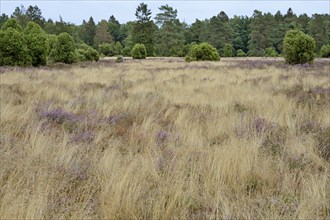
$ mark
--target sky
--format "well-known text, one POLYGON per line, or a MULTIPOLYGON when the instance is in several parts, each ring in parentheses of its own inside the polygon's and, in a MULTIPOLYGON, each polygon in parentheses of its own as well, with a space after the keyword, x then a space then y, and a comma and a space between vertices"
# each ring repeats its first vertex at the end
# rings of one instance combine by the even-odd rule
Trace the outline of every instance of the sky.
POLYGON ((254 10, 256 9, 266 13, 270 12, 274 15, 279 9, 284 15, 290 6, 294 13, 298 15, 305 13, 310 16, 315 13, 323 14, 325 13, 330 14, 330 0, 273 0, 268 0, 264 1, 258 0, 253 1, 243 0, 235 0, 225 1, 221 0, 201 1, 196 0, 192 1, 184 0, 161 1, 157 0, 138 1, 134 0, 116 0, 118 1, 110 0, 93 1, 83 0, 66 0, 62 1, 54 0, 41 0, 37 1, 19 0, 0 0, 0 12, 11 15, 17 6, 24 5, 26 9, 30 5, 36 5, 41 9, 43 17, 55 20, 59 20, 60 15, 64 21, 73 23, 78 25, 82 23, 83 19, 88 20, 91 15, 96 23, 103 19, 108 20, 112 14, 120 23, 124 23, 135 20, 135 12, 138 5, 142 2, 146 3, 151 10, 153 18, 159 12, 158 8, 162 5, 166 4, 178 10, 178 17, 180 21, 184 21, 189 24, 193 23, 197 19, 202 20, 217 15, 220 11, 224 11, 230 18, 235 15, 252 16, 254 10))

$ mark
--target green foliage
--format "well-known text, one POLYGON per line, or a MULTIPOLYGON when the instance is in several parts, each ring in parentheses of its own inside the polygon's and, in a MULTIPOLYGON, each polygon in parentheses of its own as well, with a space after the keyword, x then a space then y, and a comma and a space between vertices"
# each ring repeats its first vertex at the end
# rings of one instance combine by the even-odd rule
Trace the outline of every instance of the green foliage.
POLYGON ((15 18, 10 18, 12 19, 9 19, 2 25, 1 30, 5 31, 6 30, 10 28, 12 28, 20 32, 23 30, 21 26, 15 18))
POLYGON ((152 10, 148 9, 147 4, 142 3, 137 7, 135 15, 136 15, 137 20, 133 25, 132 34, 132 38, 133 44, 144 44, 146 48, 147 54, 149 56, 153 56, 155 48, 154 47, 154 33, 157 28, 157 27, 151 19, 151 11, 152 10))
POLYGON ((314 38, 309 35, 305 34, 302 32, 298 30, 292 30, 287 32, 284 39, 283 48, 285 56, 286 63, 291 64, 297 64, 312 63, 314 59, 314 52, 316 44, 314 38))
POLYGON ((133 59, 145 59, 147 54, 146 48, 144 44, 135 44, 133 47, 132 51, 131 52, 133 59))
POLYGON ((32 58, 32 65, 35 66, 46 65, 47 63, 47 58, 49 50, 49 47, 48 38, 46 34, 38 24, 33 22, 29 22, 24 32, 30 57, 32 58))
POLYGON ((94 44, 95 48, 97 48, 99 44, 106 43, 110 43, 114 40, 113 39, 111 35, 108 31, 108 25, 107 21, 103 20, 97 25, 96 32, 94 39, 94 44))
POLYGON ((227 57, 232 57, 232 45, 230 44, 225 44, 224 52, 224 56, 227 57))
POLYGON ((17 30, 13 28, 10 27, 5 30, 0 30, 0 66, 8 65, 11 66, 26 66, 31 65, 32 61, 30 56, 29 55, 27 46, 25 38, 22 32, 20 32, 17 30))
POLYGON ((123 53, 123 48, 119 41, 115 43, 113 41, 110 45, 109 43, 100 44, 98 48, 100 53, 106 56, 111 56, 122 55, 123 53))
POLYGON ((220 57, 216 49, 211 45, 207 43, 203 43, 199 44, 196 44, 192 45, 186 57, 185 58, 186 61, 219 61, 220 59, 220 57))
POLYGON ((246 57, 247 55, 242 49, 238 49, 240 50, 237 50, 237 57, 246 57))
POLYGON ((117 56, 116 61, 118 63, 124 62, 123 56, 122 55, 118 55, 120 56, 117 56))
POLYGON ((330 44, 326 45, 323 45, 321 48, 320 52, 320 56, 324 58, 329 58, 330 56, 330 44))
POLYGON ((98 61, 99 59, 99 53, 93 48, 84 43, 81 43, 79 46, 78 51, 77 49, 78 57, 79 61, 98 61))
POLYGON ((60 33, 62 34, 58 35, 57 41, 50 55, 51 59, 55 62, 59 62, 66 63, 70 64, 78 61, 78 57, 76 51, 76 47, 73 38, 67 33, 60 33))
POLYGON ((277 57, 278 55, 274 47, 270 47, 266 48, 265 52, 265 56, 268 57, 277 57))
POLYGON ((171 7, 166 4, 160 7, 159 9, 162 13, 158 13, 155 18, 156 22, 160 27, 155 33, 156 37, 155 40, 156 44, 155 45, 158 56, 179 56, 182 49, 184 45, 184 33, 183 26, 177 18, 177 10, 175 10, 171 7))
POLYGON ((127 46, 125 47, 124 47, 123 51, 123 55, 126 56, 132 56, 131 52, 132 50, 133 49, 127 46))
POLYGON ((103 43, 105 44, 100 44, 98 48, 100 53, 104 55, 105 56, 114 56, 116 52, 115 46, 112 42, 111 44, 109 43, 103 43))
POLYGON ((49 48, 48 55, 49 55, 53 48, 54 48, 57 41, 57 36, 52 34, 49 34, 47 35, 48 39, 49 48))
POLYGON ((117 42, 115 43, 116 55, 122 55, 123 53, 123 48, 120 42, 117 42))

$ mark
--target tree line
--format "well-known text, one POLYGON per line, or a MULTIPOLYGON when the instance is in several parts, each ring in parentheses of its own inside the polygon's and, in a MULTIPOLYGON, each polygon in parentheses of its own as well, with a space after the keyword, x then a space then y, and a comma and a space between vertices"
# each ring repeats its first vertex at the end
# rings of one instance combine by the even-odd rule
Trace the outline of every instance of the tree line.
POLYGON ((197 19, 191 24, 180 21, 177 16, 177 10, 166 4, 159 7, 159 11, 154 17, 147 4, 142 3, 137 6, 135 14, 137 20, 127 22, 122 24, 112 15, 106 20, 95 23, 93 16, 87 20, 83 20, 81 26, 66 22, 60 17, 59 21, 47 20, 42 16, 41 9, 36 6, 29 6, 26 10, 25 6, 16 7, 15 11, 9 16, 5 14, 0 15, 0 29, 10 19, 15 19, 22 29, 26 30, 32 22, 41 28, 40 32, 48 36, 48 55, 54 54, 55 38, 66 32, 71 40, 80 51, 73 60, 78 59, 87 60, 91 53, 97 52, 106 56, 113 56, 118 55, 131 56, 134 44, 144 44, 147 56, 186 56, 193 44, 207 43, 215 47, 221 57, 240 56, 281 56, 283 52, 283 40, 287 31, 298 30, 310 35, 315 39, 315 54, 322 56, 330 56, 330 14, 314 14, 310 17, 306 14, 296 15, 290 7, 284 15, 279 10, 275 15, 255 10, 252 16, 235 16, 230 19, 224 11, 207 19, 201 20, 197 19))

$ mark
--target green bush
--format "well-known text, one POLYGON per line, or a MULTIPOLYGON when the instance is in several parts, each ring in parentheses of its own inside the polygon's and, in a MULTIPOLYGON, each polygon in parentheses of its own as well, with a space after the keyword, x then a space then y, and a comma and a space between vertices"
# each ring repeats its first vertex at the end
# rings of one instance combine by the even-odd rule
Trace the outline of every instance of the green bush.
POLYGON ((49 49, 48 38, 46 34, 41 27, 37 24, 33 22, 29 22, 24 32, 25 33, 25 37, 27 44, 29 55, 31 56, 32 60, 32 65, 35 66, 46 65, 47 63, 47 58, 49 49))
POLYGON ((220 57, 217 51, 214 47, 207 43, 202 43, 200 44, 195 44, 191 46, 189 51, 186 57, 185 58, 186 61, 219 61, 220 59, 220 57))
POLYGON ((247 55, 242 49, 238 49, 237 52, 237 57, 246 57, 247 55))
POLYGON ((132 51, 131 52, 133 59, 145 59, 147 54, 146 48, 144 44, 135 44, 133 47, 132 51))
POLYGON ((98 47, 100 53, 106 56, 111 56, 122 55, 123 53, 123 48, 120 42, 115 42, 117 43, 111 42, 113 43, 104 43, 99 45, 99 49, 98 47))
POLYGON ((266 48, 265 52, 265 56, 268 57, 277 57, 278 55, 274 47, 270 47, 266 48))
POLYGON ((100 56, 99 55, 99 54, 95 49, 84 43, 81 43, 77 51, 78 55, 78 60, 81 61, 98 61, 100 56))
POLYGON ((111 43, 113 44, 107 43, 102 43, 104 44, 100 44, 98 48, 100 53, 104 55, 105 56, 114 56, 116 52, 115 44, 111 43))
POLYGON ((123 55, 123 48, 120 42, 118 40, 115 44, 116 54, 114 55, 123 55))
POLYGON ((32 60, 30 56, 29 56, 27 44, 24 36, 23 33, 11 27, 7 28, 4 29, 6 30, 0 30, 0 66, 8 65, 11 66, 27 66, 31 65, 32 60))
POLYGON ((6 30, 10 28, 12 28, 20 32, 22 32, 22 30, 23 30, 21 26, 16 19, 12 18, 10 19, 9 19, 2 25, 1 30, 5 31, 6 30))
POLYGON ((65 32, 58 35, 56 44, 54 46, 53 50, 52 50, 50 55, 51 59, 55 62, 59 62, 66 63, 70 64, 78 61, 78 56, 76 52, 76 47, 73 38, 67 33, 65 32))
POLYGON ((49 57, 51 50, 52 52, 52 48, 53 50, 57 41, 57 36, 52 34, 49 34, 47 35, 48 39, 49 47, 48 55, 49 57))
POLYGON ((232 55, 232 45, 230 44, 225 44, 224 51, 224 56, 227 57, 232 57, 233 53, 232 55))
POLYGON ((314 38, 298 30, 289 30, 291 31, 287 31, 284 39, 283 46, 284 56, 287 64, 297 64, 312 63, 314 59, 314 52, 316 45, 314 38))
POLYGON ((330 56, 330 44, 326 45, 323 45, 321 48, 320 52, 320 56, 324 58, 329 58, 330 56))
POLYGON ((124 62, 123 56, 122 55, 118 55, 116 59, 116 62, 119 63, 124 62))
POLYGON ((126 56, 132 56, 131 52, 132 50, 133 49, 127 46, 125 47, 124 47, 123 51, 123 55, 126 56))

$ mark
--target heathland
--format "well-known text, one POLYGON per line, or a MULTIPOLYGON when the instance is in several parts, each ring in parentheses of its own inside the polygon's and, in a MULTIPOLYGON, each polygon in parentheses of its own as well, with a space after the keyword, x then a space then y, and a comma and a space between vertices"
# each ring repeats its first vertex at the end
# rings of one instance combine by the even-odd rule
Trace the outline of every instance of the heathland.
POLYGON ((122 63, 104 59, 96 63, 84 63, 34 68, 0 67, 0 219, 98 218, 107 219, 263 219, 324 219, 330 216, 330 112, 330 59, 316 59, 313 65, 286 66, 283 59, 222 58, 220 62, 184 62, 180 58, 128 60, 122 63))

